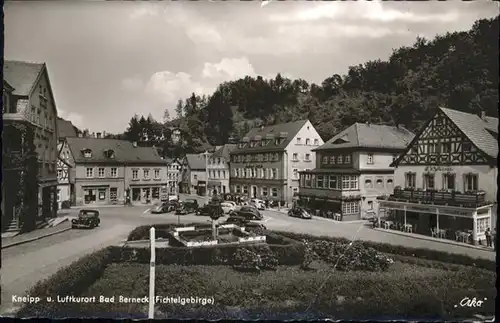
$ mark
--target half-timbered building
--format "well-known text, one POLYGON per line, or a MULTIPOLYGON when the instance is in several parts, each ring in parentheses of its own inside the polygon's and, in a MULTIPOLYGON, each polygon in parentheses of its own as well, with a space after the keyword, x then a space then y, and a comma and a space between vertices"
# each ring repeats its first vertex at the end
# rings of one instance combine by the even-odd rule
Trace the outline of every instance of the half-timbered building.
POLYGON ((492 228, 492 207, 496 205, 498 138, 498 118, 486 117, 483 112, 480 116, 441 107, 436 114, 429 120, 403 153, 391 164, 396 167, 394 193, 388 197, 380 197, 379 217, 391 216, 412 232, 474 243, 484 240, 486 228, 492 228))

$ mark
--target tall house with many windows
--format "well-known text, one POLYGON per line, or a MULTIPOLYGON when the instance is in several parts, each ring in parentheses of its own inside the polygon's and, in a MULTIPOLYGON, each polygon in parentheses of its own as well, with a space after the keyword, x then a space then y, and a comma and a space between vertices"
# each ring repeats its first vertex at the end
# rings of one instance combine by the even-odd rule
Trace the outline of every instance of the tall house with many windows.
POLYGON ((283 204, 290 203, 294 195, 298 194, 299 184, 299 172, 306 169, 313 169, 316 161, 312 149, 323 144, 323 141, 309 120, 301 120, 293 122, 262 127, 251 129, 231 153, 230 175, 231 189, 232 194, 253 198, 267 199, 281 202, 283 204))
POLYGON ((181 163, 177 158, 171 159, 166 158, 167 163, 168 161, 167 176, 167 184, 168 194, 171 195, 176 195, 179 193, 181 178, 181 163))
MULTIPOLYGON (((46 64, 18 61, 5 60, 3 68, 4 76, 3 106, 4 136, 3 135, 4 158, 12 161, 17 157, 9 156, 10 152, 20 158, 26 158, 26 147, 31 145, 36 153, 38 164, 38 186, 31 189, 38 192, 38 215, 44 217, 56 216, 57 206, 56 199, 57 177, 56 173, 57 155, 57 111, 46 64)), ((14 169, 10 169, 9 162, 4 167, 4 185, 12 178, 19 183, 19 177, 14 169)), ((4 220, 9 221, 14 220, 15 216, 12 212, 14 205, 9 205, 5 210, 4 220)), ((10 196, 6 196, 6 202, 17 200, 10 196)), ((12 193, 17 189, 8 184, 12 193)))
POLYGON ((227 144, 217 148, 209 157, 207 166, 208 170, 208 182, 209 194, 213 196, 214 190, 219 194, 225 195, 230 192, 230 185, 229 181, 230 177, 230 153, 236 149, 238 145, 232 144, 227 144))
POLYGON ((75 172, 73 177, 75 196, 74 201, 76 205, 93 204, 113 204, 124 203, 126 196, 130 197, 131 202, 137 204, 147 204, 157 202, 165 198, 162 194, 167 186, 167 175, 168 163, 159 156, 155 148, 149 147, 138 147, 133 143, 124 140, 93 138, 67 137, 66 141, 69 152, 67 162, 75 172))
POLYGON ((403 153, 392 165, 396 167, 395 176, 396 189, 390 197, 381 197, 379 215, 383 217, 389 214, 396 214, 402 222, 413 225, 413 232, 428 235, 439 233, 447 236, 452 231, 453 240, 461 238, 460 232, 470 232, 474 243, 485 239, 485 230, 493 225, 492 216, 492 206, 496 209, 498 137, 498 118, 487 117, 484 113, 475 115, 441 107, 436 114, 429 120, 403 153))
POLYGON ((207 186, 207 163, 208 153, 203 153, 199 154, 187 154, 184 159, 182 163, 183 164, 182 171, 182 185, 183 193, 205 195, 207 186))
POLYGON ((355 123, 329 140, 323 145, 315 149, 316 159, 316 169, 301 172, 299 199, 300 203, 315 211, 316 215, 335 218, 339 220, 357 220, 363 218, 375 217, 376 213, 377 196, 392 193, 394 186, 394 168, 389 166, 414 138, 414 134, 402 127, 397 127, 382 125, 355 123))

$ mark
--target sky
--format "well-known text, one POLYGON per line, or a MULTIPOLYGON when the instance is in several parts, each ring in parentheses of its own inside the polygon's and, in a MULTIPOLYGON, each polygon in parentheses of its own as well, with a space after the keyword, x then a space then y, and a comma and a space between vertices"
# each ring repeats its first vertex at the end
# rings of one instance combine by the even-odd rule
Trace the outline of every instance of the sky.
POLYGON ((71 120, 77 127, 95 132, 102 131, 117 133, 124 132, 133 114, 151 115, 161 122, 167 109, 174 118, 176 102, 189 96, 192 92, 209 95, 222 82, 249 76, 275 77, 276 73, 317 83, 334 74, 345 74, 350 66, 378 59, 386 60, 395 48, 412 45, 418 36, 431 39, 437 34, 468 30, 477 19, 498 16, 498 4, 491 1, 401 2, 337 2, 271 1, 266 3, 229 1, 169 2, 33 1, 4 3, 5 27, 5 59, 46 62, 59 116, 71 120))

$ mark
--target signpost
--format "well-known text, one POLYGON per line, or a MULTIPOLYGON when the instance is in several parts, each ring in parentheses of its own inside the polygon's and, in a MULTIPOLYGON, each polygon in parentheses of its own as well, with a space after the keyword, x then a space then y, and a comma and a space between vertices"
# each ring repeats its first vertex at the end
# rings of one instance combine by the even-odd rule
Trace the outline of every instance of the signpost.
POLYGON ((149 316, 148 314, 149 319, 154 319, 155 297, 155 228, 151 226, 150 233, 150 247, 151 251, 150 268, 150 272, 149 293, 149 316))

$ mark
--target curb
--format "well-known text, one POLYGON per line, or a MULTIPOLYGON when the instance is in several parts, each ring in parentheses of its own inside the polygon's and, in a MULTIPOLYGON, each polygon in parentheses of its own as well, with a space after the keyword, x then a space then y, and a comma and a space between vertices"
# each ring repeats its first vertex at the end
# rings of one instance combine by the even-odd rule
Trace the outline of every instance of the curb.
POLYGON ((2 248, 0 249, 4 249, 18 245, 24 244, 27 243, 41 239, 47 237, 61 233, 71 230, 71 227, 70 227, 58 231, 43 235, 37 237, 24 240, 16 242, 6 245, 2 245, 2 248))
POLYGON ((458 244, 451 242, 447 241, 446 239, 440 240, 433 240, 418 236, 419 235, 413 236, 411 236, 397 232, 398 231, 392 232, 384 229, 376 228, 372 228, 375 230, 380 232, 384 232, 397 235, 416 239, 433 242, 446 244, 455 246, 460 247, 464 247, 472 249, 485 251, 496 252, 494 248, 479 247, 477 246, 466 244, 458 244))

